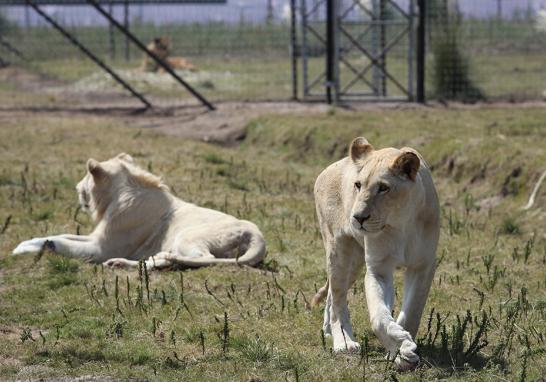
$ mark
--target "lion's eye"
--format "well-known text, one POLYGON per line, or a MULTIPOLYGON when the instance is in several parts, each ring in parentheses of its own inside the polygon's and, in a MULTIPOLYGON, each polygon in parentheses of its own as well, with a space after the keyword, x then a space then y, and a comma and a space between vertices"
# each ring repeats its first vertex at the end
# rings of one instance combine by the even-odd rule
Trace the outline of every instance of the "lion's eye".
POLYGON ((361 190, 361 182, 358 182, 358 181, 354 183, 355 188, 359 191, 361 190))
POLYGON ((380 185, 379 183, 378 192, 379 194, 386 193, 390 190, 390 187, 387 185, 383 183, 381 183, 380 185))

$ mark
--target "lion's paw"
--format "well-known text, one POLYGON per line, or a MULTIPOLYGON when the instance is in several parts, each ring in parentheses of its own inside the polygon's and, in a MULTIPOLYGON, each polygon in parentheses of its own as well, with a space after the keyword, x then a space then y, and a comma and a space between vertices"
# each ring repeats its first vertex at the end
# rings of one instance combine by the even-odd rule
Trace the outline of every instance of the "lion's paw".
POLYGON ((113 269, 125 269, 130 267, 132 263, 128 260, 123 258, 113 258, 103 262, 103 265, 113 269))
POLYGON ((404 340, 400 348, 398 357, 396 358, 395 362, 399 371, 406 371, 415 369, 419 365, 420 359, 416 353, 417 345, 412 341, 404 340))
POLYGON ((42 249, 48 238, 33 238, 35 239, 27 240, 22 242, 12 251, 12 255, 19 255, 25 253, 39 253, 42 249))
POLYGON ((360 345, 358 342, 350 340, 351 339, 346 339, 346 341, 335 342, 333 347, 333 351, 336 353, 359 353, 360 351, 360 345))

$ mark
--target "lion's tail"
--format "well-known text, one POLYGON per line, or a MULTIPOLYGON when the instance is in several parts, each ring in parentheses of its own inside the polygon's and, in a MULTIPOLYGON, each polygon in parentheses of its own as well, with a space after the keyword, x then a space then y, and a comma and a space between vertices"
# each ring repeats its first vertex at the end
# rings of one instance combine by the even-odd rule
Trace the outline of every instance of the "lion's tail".
POLYGON ((237 257, 218 257, 214 256, 198 257, 180 257, 176 256, 170 259, 183 267, 200 267, 225 264, 242 265, 254 266, 262 262, 266 255, 266 247, 265 240, 261 232, 253 223, 246 225, 244 231, 239 234, 231 236, 227 243, 223 243, 225 248, 241 248, 241 242, 246 250, 243 254, 237 257))
POLYGON ((311 304, 312 309, 322 302, 327 295, 329 286, 329 280, 327 280, 324 286, 320 288, 312 299, 311 304))

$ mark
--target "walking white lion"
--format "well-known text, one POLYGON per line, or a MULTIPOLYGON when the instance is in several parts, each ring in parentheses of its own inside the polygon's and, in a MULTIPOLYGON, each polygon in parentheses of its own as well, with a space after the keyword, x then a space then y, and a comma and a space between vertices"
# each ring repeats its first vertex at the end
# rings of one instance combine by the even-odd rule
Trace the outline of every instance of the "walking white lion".
POLYGON ((436 250, 439 236, 439 203, 429 170, 419 154, 411 148, 375 150, 364 138, 357 138, 351 144, 348 157, 329 166, 317 178, 315 186, 315 198, 318 217, 327 257, 328 280, 313 299, 314 306, 327 295, 323 327, 325 334, 332 334, 334 351, 358 351, 360 347, 354 337, 347 304, 347 292, 358 276, 364 265, 366 266, 365 285, 366 298, 372 328, 393 359, 397 354, 396 361, 399 368, 404 370, 414 368, 420 360, 416 352, 415 338, 434 274, 436 250), (392 316, 394 301, 393 272, 398 265, 406 268, 403 300, 400 312, 396 320, 392 316))
POLYGON ((90 213, 96 224, 94 231, 88 236, 66 234, 33 239, 20 243, 12 254, 36 253, 46 248, 62 255, 78 258, 91 262, 101 262, 110 267, 125 267, 138 266, 139 260, 144 260, 148 269, 159 269, 173 266, 188 267, 198 267, 216 264, 256 265, 263 260, 266 254, 265 242, 262 234, 256 225, 221 212, 201 207, 185 202, 171 194, 160 178, 135 165, 131 156, 123 153, 102 163, 90 158, 87 163, 87 174, 76 187, 81 207, 90 213))

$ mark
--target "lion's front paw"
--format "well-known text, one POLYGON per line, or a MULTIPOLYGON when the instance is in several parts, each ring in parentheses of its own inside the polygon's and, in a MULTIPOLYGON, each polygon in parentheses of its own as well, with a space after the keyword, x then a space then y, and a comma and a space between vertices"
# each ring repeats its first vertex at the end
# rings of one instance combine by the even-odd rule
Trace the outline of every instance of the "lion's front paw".
POLYGON ((123 258, 113 258, 103 262, 103 265, 114 269, 125 269, 131 267, 131 261, 123 258))
POLYGON ((19 255, 25 253, 38 253, 41 251, 48 239, 46 238, 33 238, 35 239, 27 240, 22 242, 13 250, 12 255, 19 255))
POLYGON ((351 339, 347 339, 344 341, 334 341, 333 351, 336 353, 359 353, 360 351, 360 345, 358 342, 350 340, 351 339))
POLYGON ((419 365, 420 359, 416 353, 417 345, 412 341, 404 340, 400 348, 398 357, 396 358, 395 362, 399 371, 406 371, 415 369, 419 365))

